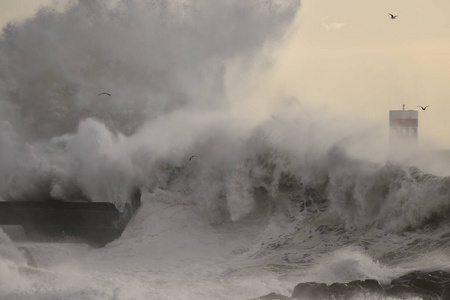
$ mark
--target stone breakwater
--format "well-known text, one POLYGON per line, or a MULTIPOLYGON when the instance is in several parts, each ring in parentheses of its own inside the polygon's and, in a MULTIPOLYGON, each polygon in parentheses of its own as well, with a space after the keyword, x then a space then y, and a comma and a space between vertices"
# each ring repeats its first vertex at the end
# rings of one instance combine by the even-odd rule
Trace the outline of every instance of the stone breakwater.
POLYGON ((295 286, 291 297, 272 293, 252 300, 292 300, 296 299, 309 300, 342 300, 357 297, 377 296, 383 298, 407 299, 438 300, 450 300, 450 273, 443 271, 434 271, 430 272, 420 271, 415 271, 406 274, 395 279, 388 285, 381 285, 377 280, 369 279, 363 281, 359 280, 353 281, 346 283, 335 283, 328 285, 324 283, 309 282, 301 283, 295 286))

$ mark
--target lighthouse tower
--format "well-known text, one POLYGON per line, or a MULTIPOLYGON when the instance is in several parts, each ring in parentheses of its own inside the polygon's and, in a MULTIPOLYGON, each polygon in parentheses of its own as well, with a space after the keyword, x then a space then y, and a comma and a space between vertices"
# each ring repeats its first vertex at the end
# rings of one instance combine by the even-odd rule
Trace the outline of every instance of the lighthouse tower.
POLYGON ((391 143, 418 143, 418 110, 405 110, 405 105, 403 105, 403 110, 390 110, 389 113, 390 139, 391 143))

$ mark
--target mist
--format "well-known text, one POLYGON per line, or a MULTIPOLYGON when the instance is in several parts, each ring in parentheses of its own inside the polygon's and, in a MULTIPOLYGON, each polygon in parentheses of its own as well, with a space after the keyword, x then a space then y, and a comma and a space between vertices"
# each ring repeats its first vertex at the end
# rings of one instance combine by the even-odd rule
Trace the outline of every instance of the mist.
MULTIPOLYGON (((413 217, 396 226, 396 214, 383 213, 389 196, 402 202, 396 188, 391 194, 383 192, 393 178, 403 182, 409 173, 401 168, 425 151, 397 151, 398 157, 391 156, 383 126, 361 119, 349 118, 291 97, 282 96, 261 85, 258 93, 248 93, 256 70, 269 72, 277 52, 292 32, 300 1, 232 1, 222 2, 200 1, 127 1, 127 2, 83 1, 59 3, 58 10, 43 8, 32 18, 5 27, 0 42, 0 117, 0 197, 6 200, 39 199, 50 196, 56 199, 75 201, 85 199, 123 204, 133 187, 138 186, 145 191, 165 190, 182 195, 183 201, 195 204, 213 224, 228 220, 237 221, 276 201, 280 186, 293 185, 321 190, 329 200, 331 211, 351 224, 402 227, 411 225, 413 217), (258 199, 258 191, 265 191, 271 200, 258 199), (267 104, 271 109, 262 114, 257 109, 267 104), (98 95, 105 91, 112 95, 98 95)), ((432 214, 440 204, 440 198, 428 208, 432 214)))
MULTIPOLYGON (((124 152, 129 137, 137 133, 141 127, 150 127, 146 123, 185 111, 196 111, 189 116, 194 119, 206 114, 226 112, 230 104, 225 88, 228 65, 242 70, 242 77, 266 44, 277 43, 283 39, 285 30, 296 15, 300 1, 240 1, 213 3, 209 1, 128 1, 71 1, 54 3, 56 8, 46 7, 39 10, 36 15, 20 23, 10 23, 3 30, 0 42, 0 95, 2 178, 2 198, 21 198, 51 191, 60 197, 67 198, 67 193, 79 197, 79 193, 88 195, 93 200, 108 195, 115 195, 114 191, 94 192, 100 188, 91 182, 106 180, 135 180, 135 171, 130 167, 131 153, 124 152), (81 192, 74 188, 64 188, 74 182, 83 188, 81 192), (118 171, 117 179, 105 179, 106 174, 114 174, 118 171), (98 95, 108 91, 112 96, 98 95)), ((170 133, 171 129, 161 128, 153 143, 164 143, 164 135, 170 133)), ((183 131, 186 139, 194 133, 183 131)), ((172 127, 187 124, 167 124, 172 127)))
MULTIPOLYGON (((0 201, 42 200, 113 202, 121 212, 137 186, 141 192, 140 205, 118 238, 99 249, 69 237, 47 242, 28 240, 26 228, 2 226, 0 231, 0 278, 6 283, 0 291, 4 298, 49 299, 50 298, 130 299, 251 299, 273 292, 290 296, 299 282, 335 283, 373 278, 388 286, 392 280, 411 270, 428 269, 448 270, 450 166, 447 151, 436 152, 420 127, 419 143, 390 144, 387 111, 398 106, 387 102, 392 99, 381 95, 393 91, 373 92, 382 84, 365 71, 338 57, 341 68, 359 70, 357 81, 341 73, 336 61, 305 55, 311 48, 304 30, 304 17, 314 19, 312 32, 327 31, 326 39, 349 28, 350 22, 332 17, 325 20, 307 11, 307 0, 57 0, 28 19, 7 24, 0 38, 0 201), (387 98, 385 105, 380 106, 381 123, 367 116, 375 112, 376 100, 387 98), (339 94, 343 90, 356 91, 352 94, 339 94)), ((366 19, 366 14, 353 14, 354 6, 337 5, 355 21, 366 19)), ((335 51, 353 58, 353 53, 343 48, 323 47, 332 58, 335 51)), ((314 2, 320 15, 331 4, 314 2)), ((399 82, 382 77, 394 86, 399 82)))

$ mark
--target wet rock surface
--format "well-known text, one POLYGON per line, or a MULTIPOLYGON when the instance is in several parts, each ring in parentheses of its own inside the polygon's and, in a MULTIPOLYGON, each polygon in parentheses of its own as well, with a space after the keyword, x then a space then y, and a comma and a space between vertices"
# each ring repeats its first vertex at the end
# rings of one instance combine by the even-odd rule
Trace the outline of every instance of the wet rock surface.
POLYGON ((382 286, 377 280, 369 279, 363 281, 359 280, 353 281, 346 283, 335 283, 328 285, 324 283, 309 282, 301 283, 295 286, 292 294, 290 297, 272 293, 253 300, 275 300, 298 299, 312 300, 331 299, 335 300, 342 299, 342 300, 357 296, 361 296, 376 295, 383 298, 409 299, 436 300, 450 300, 450 273, 445 271, 433 271, 429 272, 423 271, 414 271, 401 276, 391 281, 390 285, 382 286))
POLYGON ((307 283, 301 283, 296 286, 292 294, 292 298, 297 299, 347 299, 355 295, 374 294, 383 294, 385 291, 378 281, 369 279, 369 280, 362 281, 358 280, 347 283, 334 283, 330 285, 327 285, 323 283, 315 283, 311 282, 307 283))
POLYGON ((292 298, 282 295, 274 293, 269 293, 271 294, 267 294, 267 295, 252 299, 250 300, 292 300, 292 298))
POLYGON ((392 280, 390 288, 386 290, 386 293, 391 296, 397 296, 403 292, 422 297, 422 299, 450 299, 450 273, 443 271, 435 271, 429 272, 419 271, 415 271, 404 275, 396 279, 392 280))

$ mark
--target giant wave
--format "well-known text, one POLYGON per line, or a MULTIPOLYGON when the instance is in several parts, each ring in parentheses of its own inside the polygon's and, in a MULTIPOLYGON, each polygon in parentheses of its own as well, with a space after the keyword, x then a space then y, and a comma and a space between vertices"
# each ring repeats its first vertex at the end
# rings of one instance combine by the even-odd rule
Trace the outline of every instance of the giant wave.
POLYGON ((85 245, 57 243, 43 244, 11 239, 4 231, 0 235, 0 296, 12 299, 82 298, 87 299, 249 299, 272 292, 289 296, 297 283, 311 281, 327 283, 372 279, 387 284, 393 279, 413 270, 448 270, 450 181, 446 171, 447 161, 430 150, 419 147, 395 149, 389 147, 382 125, 340 116, 297 99, 287 98, 268 90, 267 97, 254 99, 252 80, 259 72, 267 71, 279 45, 292 27, 299 7, 299 1, 89 1, 79 0, 54 10, 45 8, 23 23, 11 24, 4 28, 0 46, 0 199, 7 200, 51 195, 67 201, 86 196, 93 201, 120 202, 131 186, 139 185, 143 193, 142 206, 120 238, 102 249, 92 249, 85 245), (96 96, 106 90, 112 93, 111 97, 96 96))

